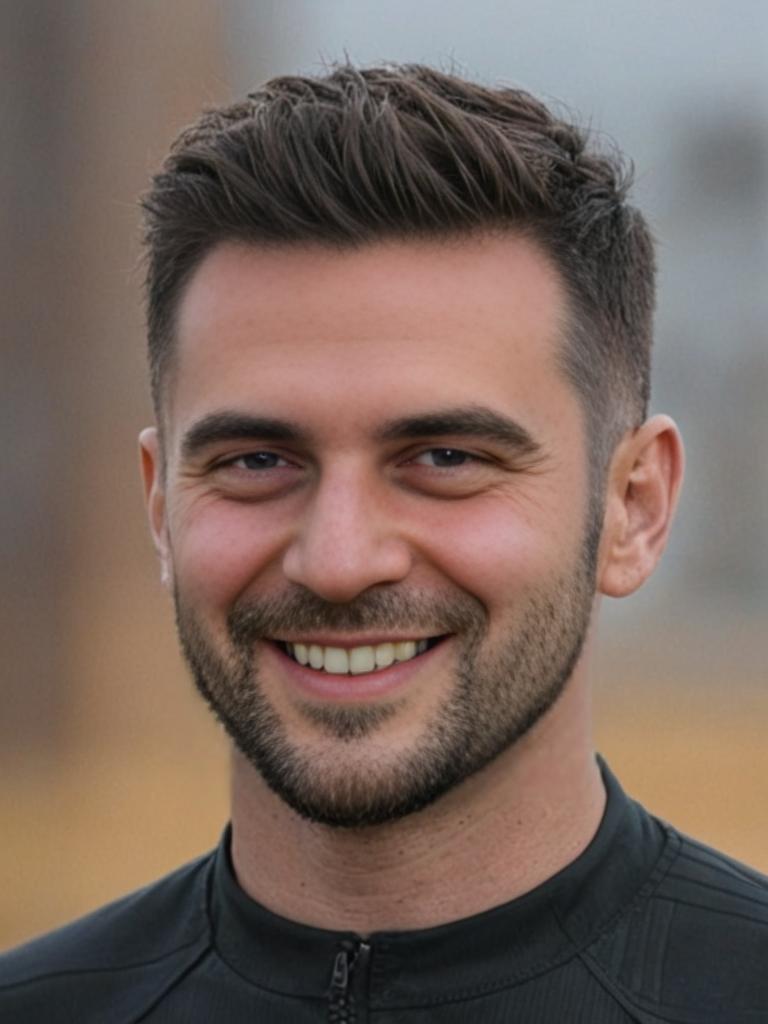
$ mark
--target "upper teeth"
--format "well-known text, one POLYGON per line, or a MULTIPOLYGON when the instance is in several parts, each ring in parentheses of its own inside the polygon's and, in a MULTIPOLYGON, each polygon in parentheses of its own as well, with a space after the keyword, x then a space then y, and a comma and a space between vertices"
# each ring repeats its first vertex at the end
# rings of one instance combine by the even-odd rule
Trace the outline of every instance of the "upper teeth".
POLYGON ((396 662, 409 660, 427 649, 428 641, 426 639, 417 641, 410 640, 395 643, 387 642, 372 646, 364 646, 345 648, 298 643, 286 643, 287 650, 300 664, 335 674, 359 674, 385 668, 396 662))

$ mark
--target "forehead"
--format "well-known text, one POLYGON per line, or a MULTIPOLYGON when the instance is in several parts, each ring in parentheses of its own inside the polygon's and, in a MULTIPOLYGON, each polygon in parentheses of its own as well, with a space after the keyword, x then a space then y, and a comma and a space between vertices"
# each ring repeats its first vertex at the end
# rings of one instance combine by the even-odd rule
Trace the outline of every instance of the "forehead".
POLYGON ((434 242, 390 242, 341 251, 319 246, 267 248, 223 243, 200 263, 182 296, 177 316, 174 365, 168 387, 167 410, 173 431, 185 429, 190 420, 220 408, 312 419, 327 414, 339 421, 401 415, 410 408, 472 403, 540 405, 546 391, 566 389, 557 358, 565 315, 565 295, 556 270, 538 246, 521 236, 508 235, 434 242))

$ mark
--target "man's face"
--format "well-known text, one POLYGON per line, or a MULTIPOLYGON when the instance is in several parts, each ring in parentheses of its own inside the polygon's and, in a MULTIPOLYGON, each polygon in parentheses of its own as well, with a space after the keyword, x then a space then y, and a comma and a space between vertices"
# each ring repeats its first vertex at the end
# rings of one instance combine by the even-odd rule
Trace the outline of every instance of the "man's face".
POLYGON ((557 367, 557 347, 565 316, 563 292, 554 269, 531 242, 511 237, 443 243, 388 243, 342 253, 316 247, 271 250, 223 245, 206 257, 183 294, 165 410, 166 475, 161 479, 156 451, 144 451, 153 525, 173 583, 181 643, 198 685, 240 749, 284 800, 310 819, 347 827, 389 821, 427 805, 508 749, 550 707, 572 675, 586 634, 594 590, 596 524, 590 521, 584 418, 577 397, 557 367))

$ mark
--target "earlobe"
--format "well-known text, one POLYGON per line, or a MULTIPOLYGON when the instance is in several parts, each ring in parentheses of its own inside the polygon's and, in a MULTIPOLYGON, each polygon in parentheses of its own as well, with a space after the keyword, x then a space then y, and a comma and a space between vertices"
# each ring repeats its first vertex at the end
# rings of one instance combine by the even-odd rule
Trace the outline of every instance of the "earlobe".
POLYGON ((598 590, 607 596, 620 597, 627 596, 639 588, 652 573, 661 556, 669 535, 683 477, 684 457, 681 437, 675 423, 667 416, 655 416, 626 436, 618 446, 612 462, 606 499, 605 515, 598 573, 598 590))
POLYGON ((165 485, 159 435, 156 427, 143 429, 139 435, 140 465, 144 488, 146 505, 152 539, 160 561, 161 581, 164 586, 170 586, 172 577, 166 513, 165 485))

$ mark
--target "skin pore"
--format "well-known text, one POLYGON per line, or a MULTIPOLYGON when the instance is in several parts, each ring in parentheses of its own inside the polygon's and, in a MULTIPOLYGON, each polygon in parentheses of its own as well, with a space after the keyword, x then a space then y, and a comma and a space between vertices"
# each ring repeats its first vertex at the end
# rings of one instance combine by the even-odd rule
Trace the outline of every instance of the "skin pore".
POLYGON ((182 643, 199 685, 236 740, 233 753, 233 863, 243 889, 274 912, 316 926, 359 931, 424 927, 476 913, 527 892, 583 851, 599 824, 604 798, 591 740, 585 640, 595 593, 628 594, 650 574, 664 545, 683 466, 679 436, 670 420, 658 416, 621 440, 609 472, 602 525, 590 522, 589 471, 583 409, 555 360, 564 301, 557 274, 535 244, 510 234, 437 243, 382 243, 352 252, 311 247, 269 250, 222 244, 202 261, 179 307, 174 368, 166 393, 163 473, 156 431, 142 434, 142 459, 151 523, 165 576, 175 592, 182 643), (440 637, 441 642, 413 659, 379 671, 343 677, 300 666, 279 645, 296 641, 343 649, 440 637), (441 748, 443 777, 468 751, 485 751, 442 790, 438 787, 409 814, 390 797, 426 773, 425 752, 441 748), (264 738, 265 719, 255 717, 255 695, 273 733, 269 745, 313 799, 297 809, 296 791, 281 790, 250 740, 264 738), (472 635, 449 613, 451 608, 478 610, 472 635))

